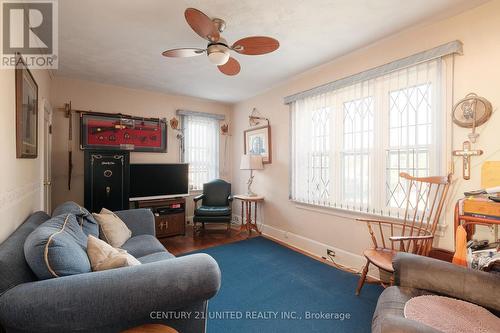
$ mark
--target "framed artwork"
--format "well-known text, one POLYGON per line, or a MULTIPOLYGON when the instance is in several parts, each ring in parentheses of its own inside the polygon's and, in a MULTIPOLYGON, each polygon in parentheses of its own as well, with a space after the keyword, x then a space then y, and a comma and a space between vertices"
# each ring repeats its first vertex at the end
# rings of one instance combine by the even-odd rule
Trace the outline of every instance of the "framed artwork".
POLYGON ((80 148, 83 150, 91 149, 110 150, 125 150, 139 152, 156 152, 163 153, 167 152, 167 128, 165 119, 135 117, 118 114, 90 113, 80 113, 80 148))
POLYGON ((244 153, 247 154, 261 155, 263 159, 263 164, 268 164, 272 163, 271 138, 271 134, 270 125, 265 125, 267 126, 263 126, 249 129, 244 131, 244 153))
POLYGON ((38 148, 38 87, 31 73, 19 55, 18 54, 16 63, 15 74, 16 106, 16 158, 37 158, 38 148))

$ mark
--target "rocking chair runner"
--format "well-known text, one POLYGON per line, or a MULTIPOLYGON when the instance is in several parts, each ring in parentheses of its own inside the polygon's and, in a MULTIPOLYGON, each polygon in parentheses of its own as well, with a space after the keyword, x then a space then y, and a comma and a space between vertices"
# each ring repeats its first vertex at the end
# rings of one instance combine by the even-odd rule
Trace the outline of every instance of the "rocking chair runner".
MULTIPOLYGON (((400 173, 400 177, 407 180, 409 184, 406 196, 406 205, 403 222, 398 222, 370 219, 356 219, 366 223, 373 243, 373 248, 363 251, 367 262, 362 271, 356 291, 358 296, 366 278, 370 264, 390 273, 394 272, 392 265, 392 259, 398 251, 412 253, 425 256, 429 254, 450 183, 451 175, 447 177, 413 177, 406 173, 400 173), (384 230, 390 229, 390 237, 384 235, 384 230), (400 233, 395 236, 395 230, 400 233), (378 230, 379 237, 375 236, 378 230)), ((391 286, 394 280, 391 275, 391 286)))

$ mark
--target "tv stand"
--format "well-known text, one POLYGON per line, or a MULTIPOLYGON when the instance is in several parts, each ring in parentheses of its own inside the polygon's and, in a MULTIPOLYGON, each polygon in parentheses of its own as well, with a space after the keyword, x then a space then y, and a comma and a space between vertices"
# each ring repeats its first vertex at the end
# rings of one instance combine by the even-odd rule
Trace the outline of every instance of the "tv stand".
POLYGON ((159 199, 141 200, 131 202, 132 208, 150 208, 154 215, 155 221, 156 236, 158 239, 180 235, 185 235, 186 231, 186 217, 185 213, 186 205, 185 197, 180 197, 178 198, 159 199))

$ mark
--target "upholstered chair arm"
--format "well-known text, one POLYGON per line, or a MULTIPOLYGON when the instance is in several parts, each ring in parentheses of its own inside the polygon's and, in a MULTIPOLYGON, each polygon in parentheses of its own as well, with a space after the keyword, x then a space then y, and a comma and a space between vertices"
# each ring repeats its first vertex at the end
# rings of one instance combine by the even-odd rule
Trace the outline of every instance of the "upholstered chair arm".
POLYGON ((204 198, 205 196, 205 194, 200 194, 194 197, 193 198, 194 202, 196 202, 204 198))
POLYGON ((205 197, 205 193, 204 195, 203 193, 198 195, 194 197, 193 198, 194 202, 197 203, 197 202, 205 197))
POLYGON ((395 272, 395 283, 399 286, 426 290, 471 302, 496 311, 500 311, 500 287, 500 276, 485 272, 470 269, 447 262, 431 258, 405 253, 398 253, 393 261, 393 265, 395 272))
POLYGON ((127 226, 132 232, 132 236, 142 235, 146 234, 155 236, 155 223, 154 216, 151 210, 144 208, 139 209, 135 209, 118 211, 114 212, 127 226))
MULTIPOLYGON (((168 319, 155 314, 182 310, 205 301, 216 295, 220 287, 221 277, 219 266, 213 258, 206 254, 195 254, 186 256, 135 266, 63 277, 21 284, 9 290, 0 296, 0 323, 7 331, 24 332, 116 332, 147 323, 165 323, 168 319)), ((195 318, 196 313, 192 313, 190 318, 195 318)), ((205 317, 201 313, 198 317, 205 317)))
POLYGON ((196 195, 198 196, 193 197, 194 205, 195 210, 198 206, 198 201, 203 199, 205 198, 205 194, 201 193, 203 194, 196 195))
POLYGON ((400 332, 409 333, 439 333, 442 332, 435 329, 420 322, 414 321, 401 316, 391 315, 386 315, 381 323, 381 333, 402 333, 400 332))

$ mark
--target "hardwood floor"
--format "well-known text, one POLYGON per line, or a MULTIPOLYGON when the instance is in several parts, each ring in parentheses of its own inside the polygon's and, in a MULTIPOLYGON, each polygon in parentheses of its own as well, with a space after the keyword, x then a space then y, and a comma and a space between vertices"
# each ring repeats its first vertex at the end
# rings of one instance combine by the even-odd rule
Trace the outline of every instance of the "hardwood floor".
MULTIPOLYGON (((198 235, 193 238, 193 226, 186 226, 186 236, 179 236, 164 238, 160 240, 170 253, 176 256, 190 252, 216 246, 243 240, 248 238, 246 232, 238 233, 240 231, 232 228, 229 233, 226 233, 225 226, 207 225, 204 235, 198 235)), ((253 231, 250 237, 255 237, 258 235, 253 231)))

